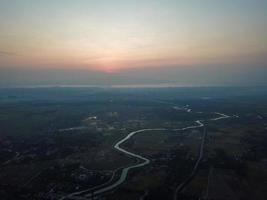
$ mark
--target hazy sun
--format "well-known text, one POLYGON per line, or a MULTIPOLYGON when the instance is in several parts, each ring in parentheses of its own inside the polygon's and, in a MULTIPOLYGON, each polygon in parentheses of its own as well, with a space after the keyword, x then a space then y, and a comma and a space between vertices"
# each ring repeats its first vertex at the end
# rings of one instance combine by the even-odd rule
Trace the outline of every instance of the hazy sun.
POLYGON ((112 74, 120 72, 119 71, 119 69, 115 67, 109 66, 105 67, 104 67, 101 69, 100 70, 108 74, 112 74))

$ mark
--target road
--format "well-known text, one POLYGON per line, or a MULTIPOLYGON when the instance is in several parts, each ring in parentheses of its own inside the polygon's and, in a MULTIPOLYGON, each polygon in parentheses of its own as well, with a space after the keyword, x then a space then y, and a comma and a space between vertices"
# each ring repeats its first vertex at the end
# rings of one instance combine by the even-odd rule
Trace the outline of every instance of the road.
MULTIPOLYGON (((178 199, 178 194, 189 184, 196 174, 200 163, 203 158, 204 152, 204 148, 206 140, 207 132, 206 128, 205 127, 203 123, 204 130, 203 128, 203 132, 202 139, 199 152, 199 157, 198 155, 197 161, 196 161, 191 173, 190 174, 182 183, 177 186, 175 190, 173 199, 176 200, 178 199)), ((215 121, 228 118, 231 117, 222 113, 215 112, 215 114, 221 115, 219 116, 221 117, 213 118, 206 121, 215 121)))
POLYGON ((207 133, 206 129, 204 126, 202 140, 201 142, 199 154, 198 158, 195 164, 191 173, 185 180, 185 181, 180 184, 179 184, 174 193, 174 200, 177 200, 178 199, 178 195, 185 187, 193 178, 196 174, 200 163, 203 157, 204 147, 206 137, 207 133))

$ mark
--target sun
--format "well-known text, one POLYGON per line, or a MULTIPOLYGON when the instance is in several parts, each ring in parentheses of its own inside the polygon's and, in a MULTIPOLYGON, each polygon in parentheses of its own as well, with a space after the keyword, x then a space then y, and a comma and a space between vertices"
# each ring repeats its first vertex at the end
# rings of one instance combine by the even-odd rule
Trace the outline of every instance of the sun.
POLYGON ((115 74, 119 72, 119 69, 111 66, 107 66, 109 67, 105 67, 101 70, 105 73, 110 74, 115 74))
POLYGON ((94 70, 108 74, 114 74, 119 73, 122 69, 123 71, 124 66, 127 66, 127 63, 123 62, 118 59, 103 58, 101 59, 96 60, 93 62, 87 63, 90 68, 94 70))
POLYGON ((123 69, 118 65, 113 64, 115 63, 110 62, 106 64, 103 63, 99 64, 99 63, 94 65, 90 65, 90 68, 96 71, 97 71, 108 74, 114 74, 118 73, 123 69))

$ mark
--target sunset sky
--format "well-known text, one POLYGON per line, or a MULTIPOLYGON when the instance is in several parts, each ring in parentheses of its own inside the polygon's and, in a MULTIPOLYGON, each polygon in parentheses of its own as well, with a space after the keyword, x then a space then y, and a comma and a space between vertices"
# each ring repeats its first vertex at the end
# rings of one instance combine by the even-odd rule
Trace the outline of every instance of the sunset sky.
POLYGON ((0 0, 0 85, 55 84, 148 84, 171 83, 181 85, 234 85, 267 84, 265 77, 267 73, 267 1, 261 0, 122 0, 0 0))

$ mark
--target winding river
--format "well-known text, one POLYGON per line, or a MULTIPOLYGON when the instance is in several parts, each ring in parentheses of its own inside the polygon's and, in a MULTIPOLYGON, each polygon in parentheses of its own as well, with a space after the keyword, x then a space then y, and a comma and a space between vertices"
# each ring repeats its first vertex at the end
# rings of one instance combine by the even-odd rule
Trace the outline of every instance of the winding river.
MULTIPOLYGON (((120 185, 126 180, 128 173, 131 169, 142 167, 149 164, 150 160, 142 156, 126 150, 121 147, 122 144, 138 133, 140 133, 148 131, 167 131, 165 130, 174 131, 181 131, 191 129, 199 128, 204 126, 204 124, 200 121, 202 120, 197 120, 195 121, 196 125, 182 128, 172 129, 161 128, 147 129, 142 129, 135 131, 131 132, 125 137, 116 143, 113 147, 114 148, 119 151, 127 155, 140 160, 141 162, 138 163, 127 167, 123 168, 121 173, 119 179, 107 186, 101 187, 103 188, 95 187, 100 189, 95 189, 93 193, 95 197, 103 193, 110 191, 114 189, 120 185)), ((92 194, 93 188, 88 189, 72 193, 67 195, 60 198, 60 200, 63 200, 67 198, 70 199, 77 199, 74 197, 78 195, 82 195, 88 199, 92 199, 92 194)), ((214 113, 219 115, 219 117, 211 119, 209 120, 215 121, 226 118, 230 117, 230 116, 220 113, 214 113)))

